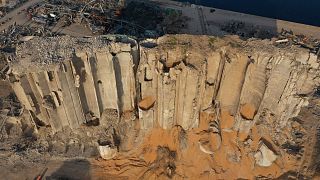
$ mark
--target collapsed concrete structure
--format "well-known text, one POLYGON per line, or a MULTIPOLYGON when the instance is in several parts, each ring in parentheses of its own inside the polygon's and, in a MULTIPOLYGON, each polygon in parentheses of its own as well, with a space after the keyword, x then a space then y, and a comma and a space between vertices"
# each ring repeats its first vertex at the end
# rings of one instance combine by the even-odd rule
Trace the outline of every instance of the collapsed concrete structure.
POLYGON ((232 38, 219 39, 214 37, 203 36, 196 38, 189 36, 167 36, 154 40, 146 40, 139 44, 130 38, 113 36, 88 39, 77 39, 69 37, 41 38, 36 38, 18 46, 16 55, 10 64, 11 68, 10 81, 15 92, 20 101, 31 114, 37 123, 41 125, 50 125, 55 133, 65 127, 76 128, 80 125, 94 119, 100 119, 101 124, 107 123, 100 118, 103 113, 116 114, 117 118, 126 112, 133 112, 137 111, 142 129, 148 129, 158 126, 168 129, 176 125, 182 126, 185 130, 198 127, 201 113, 213 114, 221 129, 233 129, 242 132, 248 132, 255 122, 271 116, 275 116, 279 127, 285 126, 288 119, 297 115, 301 107, 308 102, 307 95, 313 92, 320 82, 319 63, 316 55, 299 48, 274 48, 271 41, 262 42, 254 41, 243 42, 232 38), (147 107, 139 108, 138 103, 146 98, 152 101, 147 107), (219 117, 233 117, 228 121, 219 117))
MULTIPOLYGON (((11 163, 17 154, 34 161, 40 154, 45 160, 47 155, 51 157, 101 157, 106 160, 97 162, 102 170, 92 171, 94 178, 96 173, 105 173, 132 179, 182 178, 201 179, 226 179, 235 177, 244 179, 275 178, 282 176, 296 176, 294 172, 299 172, 297 176, 311 177, 318 171, 319 123, 320 102, 319 98, 320 72, 319 58, 307 49, 291 46, 276 47, 273 40, 258 40, 252 39, 245 41, 233 36, 221 38, 207 36, 169 35, 156 39, 152 39, 139 42, 125 36, 101 36, 93 38, 72 38, 67 36, 48 38, 36 37, 17 46, 15 54, 4 53, 1 59, 7 60, 1 71, 1 77, 7 78, 25 111, 21 114, 1 121, 3 126, 1 133, 6 140, 1 146, 10 153, 14 150, 14 156, 5 163, 11 163), (22 148, 25 148, 28 154, 20 153, 22 148), (28 137, 29 141, 22 137, 28 137)), ((77 169, 83 171, 83 167, 77 169)))

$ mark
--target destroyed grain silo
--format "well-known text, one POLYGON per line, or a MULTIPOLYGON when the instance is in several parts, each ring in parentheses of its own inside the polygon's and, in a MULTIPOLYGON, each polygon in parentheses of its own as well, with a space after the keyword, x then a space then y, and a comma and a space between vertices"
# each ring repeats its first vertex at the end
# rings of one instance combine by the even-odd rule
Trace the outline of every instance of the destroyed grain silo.
MULTIPOLYGON (((302 127, 291 119, 298 116, 312 99, 312 95, 320 84, 319 73, 319 64, 317 55, 305 49, 297 47, 275 47, 273 41, 267 40, 263 41, 259 40, 244 41, 232 36, 221 38, 210 36, 170 35, 138 42, 126 36, 109 35, 90 38, 75 38, 66 36, 47 38, 36 37, 18 46, 8 65, 6 76, 30 120, 33 128, 40 134, 46 132, 55 137, 68 132, 82 138, 67 143, 67 154, 73 147, 79 155, 85 154, 89 148, 97 149, 110 167, 117 163, 126 162, 120 167, 120 171, 129 167, 128 173, 144 178, 153 177, 158 173, 164 173, 162 177, 173 177, 181 173, 188 177, 203 177, 195 174, 191 169, 204 170, 210 166, 218 171, 219 164, 228 169, 229 173, 244 177, 250 178, 268 174, 263 168, 276 169, 272 177, 280 176, 280 171, 288 171, 296 169, 285 160, 280 168, 276 165, 288 157, 294 164, 300 161, 287 154, 290 142, 296 142, 296 135, 285 132, 302 133, 302 127), (186 167, 178 164, 182 162, 191 164, 190 171, 181 171, 186 167), (194 165, 199 162, 190 155, 195 153, 200 158, 203 165, 194 165), (122 152, 130 152, 135 159, 127 159, 122 152), (80 152, 76 147, 85 147, 80 152), (245 168, 240 173, 236 170, 240 168, 245 168), (139 174, 140 170, 146 174, 139 174), (140 168, 129 168, 133 166, 140 168)), ((226 178, 228 174, 220 172, 210 176, 226 178)), ((51 148, 56 149, 58 141, 53 141, 51 148)), ((117 170, 111 168, 110 173, 119 175, 117 170)), ((313 158, 309 154, 304 157, 313 158)))

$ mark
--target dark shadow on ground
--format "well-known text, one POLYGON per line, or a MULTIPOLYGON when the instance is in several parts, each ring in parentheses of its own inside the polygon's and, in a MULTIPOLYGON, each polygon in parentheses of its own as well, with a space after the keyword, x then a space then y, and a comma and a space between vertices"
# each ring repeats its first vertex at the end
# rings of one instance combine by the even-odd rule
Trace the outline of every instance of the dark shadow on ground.
POLYGON ((46 176, 45 180, 87 180, 91 179, 90 176, 90 162, 84 159, 75 159, 73 160, 68 160, 63 163, 63 165, 49 176, 46 176))

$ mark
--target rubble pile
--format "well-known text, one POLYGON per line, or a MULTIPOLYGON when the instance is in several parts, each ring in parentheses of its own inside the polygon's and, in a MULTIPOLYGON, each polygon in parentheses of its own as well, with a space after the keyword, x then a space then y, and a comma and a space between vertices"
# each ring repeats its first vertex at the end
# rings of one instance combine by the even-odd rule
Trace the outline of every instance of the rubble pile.
POLYGON ((36 37, 36 38, 31 41, 33 42, 28 42, 24 43, 17 47, 16 59, 25 58, 26 56, 30 56, 26 58, 32 59, 31 60, 31 62, 36 62, 33 65, 39 66, 44 65, 48 65, 61 62, 71 57, 74 50, 74 46, 75 44, 74 39, 73 39, 66 37, 58 37, 46 38, 46 40, 36 37), (33 46, 32 51, 27 52, 30 46, 33 46))
POLYGON ((41 37, 33 37, 31 41, 27 41, 18 45, 15 47, 16 51, 13 55, 12 59, 10 60, 10 64, 21 72, 25 71, 29 68, 33 69, 37 68, 42 69, 47 69, 51 67, 67 60, 73 57, 76 50, 81 50, 86 51, 89 53, 93 53, 96 49, 107 48, 106 45, 113 41, 124 41, 128 43, 133 43, 134 46, 135 41, 125 36, 111 36, 107 35, 93 38, 78 38, 78 39, 68 36, 41 37))
POLYGON ((28 26, 15 25, 11 25, 9 28, 2 33, 0 35, 0 46, 2 51, 8 51, 8 49, 12 48, 14 49, 16 45, 17 45, 22 42, 27 41, 35 36, 42 37, 49 37, 53 36, 53 33, 49 30, 43 27, 38 27, 40 28, 28 26))
MULTIPOLYGON (((138 2, 132 1, 125 6, 124 1, 120 0, 121 1, 82 1, 50 0, 51 1, 37 3, 29 7, 23 11, 28 19, 30 19, 33 23, 31 24, 33 28, 38 28, 39 33, 43 33, 48 30, 53 32, 53 35, 65 34, 72 35, 72 31, 77 31, 73 25, 80 26, 85 29, 87 29, 92 33, 86 35, 117 34, 124 34, 137 37, 138 38, 155 38, 166 33, 175 33, 179 31, 179 29, 186 25, 187 18, 183 17, 181 13, 177 10, 166 8, 161 8, 156 3, 142 2, 138 2), (63 29, 69 29, 66 31, 63 29)), ((3 35, 5 35, 9 35, 16 26, 10 27, 9 33, 3 35)), ((17 29, 17 33, 22 30, 17 29)), ((15 39, 10 37, 8 37, 8 39, 15 39)))
POLYGON ((4 16, 13 10, 20 6, 28 0, 13 0, 15 1, 4 2, 0 8, 0 17, 3 17, 4 16))
POLYGON ((38 4, 28 8, 28 16, 35 22, 42 25, 47 26, 54 26, 60 22, 62 27, 70 26, 73 23, 83 23, 90 28, 93 33, 100 33, 104 32, 106 26, 110 23, 108 19, 116 18, 120 13, 121 10, 124 6, 124 0, 116 1, 112 0, 108 1, 76 1, 72 2, 63 0, 51 0, 46 3, 42 4, 38 4))

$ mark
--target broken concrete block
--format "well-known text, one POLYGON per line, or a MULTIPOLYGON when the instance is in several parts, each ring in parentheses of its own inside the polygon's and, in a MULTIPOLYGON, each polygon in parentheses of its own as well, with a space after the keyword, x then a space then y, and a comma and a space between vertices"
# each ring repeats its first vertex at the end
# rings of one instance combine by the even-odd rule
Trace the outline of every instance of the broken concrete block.
POLYGON ((117 153, 117 149, 115 148, 113 148, 108 145, 104 146, 99 146, 98 150, 99 149, 100 156, 104 159, 107 160, 111 159, 115 157, 117 153))
POLYGON ((308 62, 311 68, 316 69, 320 68, 319 67, 318 58, 316 54, 310 53, 309 62, 308 62))
POLYGON ((243 105, 242 104, 240 111, 241 116, 246 119, 249 120, 253 120, 253 119, 255 115, 257 110, 256 110, 254 106, 248 103, 247 103, 243 105))
POLYGON ((257 152, 256 152, 254 156, 256 164, 260 166, 265 167, 271 166, 273 162, 277 159, 277 155, 265 144, 266 143, 260 142, 261 143, 259 148, 257 152))
POLYGON ((154 99, 156 98, 152 96, 148 96, 144 98, 139 102, 139 103, 138 105, 140 109, 145 110, 147 110, 153 107, 154 104, 156 99, 154 99))

